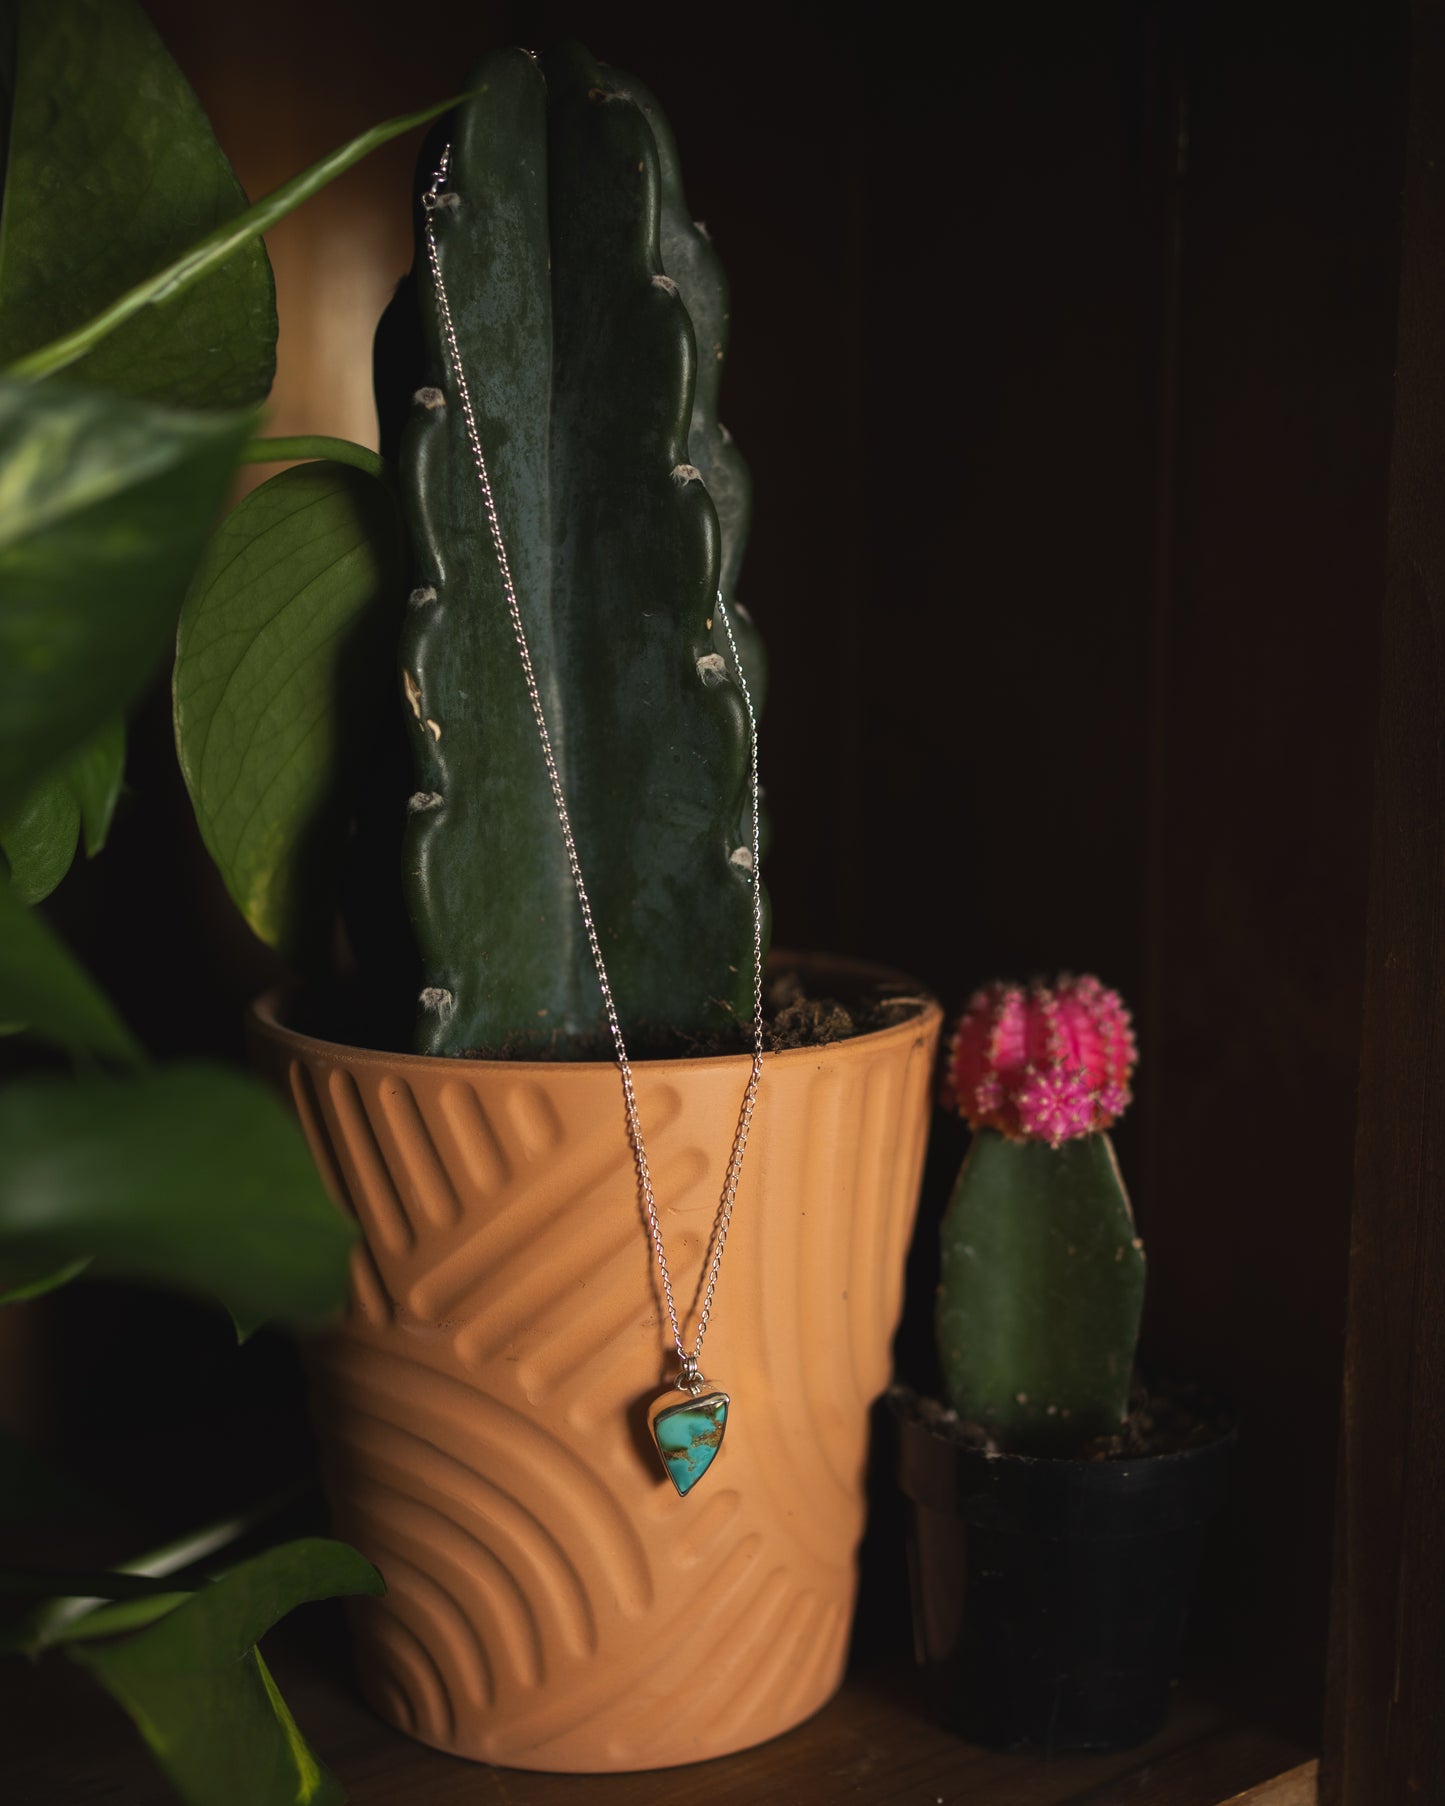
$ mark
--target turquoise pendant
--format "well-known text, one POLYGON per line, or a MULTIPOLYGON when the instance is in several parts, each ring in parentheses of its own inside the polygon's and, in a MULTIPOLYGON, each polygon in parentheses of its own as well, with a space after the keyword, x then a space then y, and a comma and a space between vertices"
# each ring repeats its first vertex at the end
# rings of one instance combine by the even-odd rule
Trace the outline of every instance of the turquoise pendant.
POLYGON ((730 1401, 727 1394, 716 1390, 669 1403, 676 1395, 675 1390, 657 1401, 649 1412, 649 1425, 666 1471, 680 1496, 686 1496, 711 1466, 721 1446, 727 1422, 730 1401))

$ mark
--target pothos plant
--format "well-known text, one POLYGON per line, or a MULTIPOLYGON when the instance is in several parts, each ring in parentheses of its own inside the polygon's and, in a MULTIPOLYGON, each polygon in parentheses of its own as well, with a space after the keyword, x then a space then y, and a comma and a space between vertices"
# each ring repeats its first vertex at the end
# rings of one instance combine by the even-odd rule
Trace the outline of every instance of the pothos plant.
MULTIPOLYGON (((260 234, 371 149, 441 109, 383 124, 250 206, 189 89, 134 0, 19 0, 0 21, 4 195, 0 239, 0 1022, 10 1039, 0 1089, 0 1301, 11 1307, 84 1275, 134 1276, 211 1295, 229 1307, 242 1331, 266 1318, 323 1319, 343 1300, 350 1231, 324 1195, 293 1123, 257 1082, 215 1064, 152 1062, 107 996, 49 923, 42 906, 78 855, 99 855, 111 830, 124 779, 127 715, 164 664, 183 595, 239 462, 287 455, 257 435, 274 368, 275 294, 260 234)), ((340 1791, 303 1742, 254 1646, 263 1632, 301 1600, 381 1589, 375 1570, 345 1546, 314 1539, 227 1561, 234 1526, 208 1530, 107 1573, 0 1573, 0 1593, 42 1600, 4 1633, 7 1648, 32 1654, 61 1645, 131 1713, 177 1791, 196 1804, 340 1799, 340 1791)))

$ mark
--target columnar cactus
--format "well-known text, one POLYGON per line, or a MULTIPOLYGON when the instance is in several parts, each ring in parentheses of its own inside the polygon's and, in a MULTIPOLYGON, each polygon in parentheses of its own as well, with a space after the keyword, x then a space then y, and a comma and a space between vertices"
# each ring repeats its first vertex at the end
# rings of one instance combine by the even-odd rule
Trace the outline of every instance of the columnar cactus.
MULTIPOLYGON (((747 715, 714 599, 731 591, 747 523, 747 475, 714 413, 728 303, 716 257, 685 211, 671 138, 651 97, 573 44, 541 59, 510 49, 485 59, 468 85, 480 91, 447 122, 446 202, 432 210, 437 252, 601 944, 629 1045, 641 1052, 665 1035, 702 1036, 751 1015, 752 941, 747 715)), ((403 872, 423 965, 416 1045, 423 1052, 603 1052, 600 996, 523 676, 427 258, 420 240, 414 282, 425 359, 399 459, 415 569, 400 664, 416 769, 403 872)))
POLYGON ((947 1398, 962 1418, 984 1427, 1003 1450, 1064 1455, 1118 1431, 1126 1413, 1144 1291, 1145 1261, 1107 1130, 1130 1101, 1129 1081, 1137 1054, 1129 1018, 1119 997, 1092 978, 1065 978, 1052 987, 997 983, 977 992, 953 1033, 946 1082, 947 1096, 976 1131, 941 1227, 942 1271, 936 1315, 937 1342, 947 1398))

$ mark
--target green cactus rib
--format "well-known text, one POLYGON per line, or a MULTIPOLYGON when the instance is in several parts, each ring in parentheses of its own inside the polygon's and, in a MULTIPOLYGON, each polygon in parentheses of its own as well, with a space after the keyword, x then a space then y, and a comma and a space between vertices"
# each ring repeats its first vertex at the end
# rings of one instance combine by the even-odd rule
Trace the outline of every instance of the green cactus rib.
POLYGON ((947 1399, 963 1418, 989 1428, 1001 1449, 1039 1455, 1069 1454, 1096 1437, 1117 1434, 1127 1408, 1145 1284, 1145 1261, 1109 1137, 1103 1133, 1064 1142, 1057 1150, 1037 1141, 1010 1141, 990 1129, 975 1134, 941 1227, 942 1271, 936 1311, 937 1342, 947 1399))
MULTIPOLYGON (((485 59, 468 84, 482 91, 451 119, 448 201, 433 213, 438 256, 601 946, 629 1047, 645 1053, 667 1036, 703 1036, 751 1015, 752 880, 735 857, 747 798, 748 720, 715 612, 722 548, 716 509, 688 454, 697 365, 694 330, 676 284, 664 276, 660 239, 661 172, 654 127, 613 76, 577 45, 563 45, 539 63, 518 50, 485 59)), ((428 372, 401 440, 401 477, 417 568, 400 658, 418 781, 407 828, 403 877, 424 971, 415 1042, 423 1053, 606 1053, 600 994, 541 752, 425 256, 418 256, 415 281, 428 372)))
POLYGON ((661 189, 660 245, 663 269, 677 286, 693 324, 697 350, 697 372, 689 434, 690 462, 697 468, 716 509, 721 536, 720 588, 734 609, 734 624, 745 674, 755 706, 761 708, 766 678, 762 641, 745 612, 739 614, 735 597, 752 514, 752 483, 747 465, 718 413, 719 394, 730 329, 730 291, 723 265, 703 224, 694 221, 685 196, 675 138, 655 97, 634 75, 610 71, 612 88, 626 93, 641 108, 652 129, 658 154, 661 189))
MULTIPOLYGON (((768 676, 765 645, 747 610, 737 600, 738 577, 751 523, 752 486, 749 468, 719 415, 719 395, 730 330, 730 291, 724 267, 705 227, 694 220, 686 199, 674 134, 656 98, 634 75, 611 70, 611 84, 640 106, 652 129, 658 152, 661 189, 660 247, 664 272, 675 282, 693 325, 697 351, 697 371, 689 433, 689 461, 697 470, 716 508, 721 538, 720 588, 730 607, 739 660, 756 712, 764 708, 768 676)), ((771 835, 765 815, 761 828, 764 850, 771 835)), ((739 839, 748 839, 751 823, 745 820, 738 829, 739 839)))

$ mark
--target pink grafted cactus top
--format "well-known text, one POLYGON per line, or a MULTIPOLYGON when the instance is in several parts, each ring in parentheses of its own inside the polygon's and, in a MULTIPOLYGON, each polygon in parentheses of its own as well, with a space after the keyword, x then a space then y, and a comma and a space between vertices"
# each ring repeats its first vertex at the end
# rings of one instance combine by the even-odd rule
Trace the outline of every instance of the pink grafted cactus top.
POLYGON ((1038 981, 1027 987, 999 980, 977 991, 958 1023, 949 1048, 946 1084, 948 1098, 974 1129, 990 1127, 1012 1140, 1042 1140, 1052 1145, 1107 1129, 1132 1101, 1129 1081, 1138 1056, 1130 1016, 1119 995, 1092 976, 1061 976, 1051 987, 1038 981))

